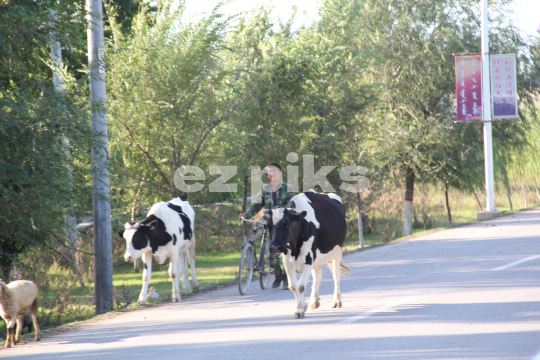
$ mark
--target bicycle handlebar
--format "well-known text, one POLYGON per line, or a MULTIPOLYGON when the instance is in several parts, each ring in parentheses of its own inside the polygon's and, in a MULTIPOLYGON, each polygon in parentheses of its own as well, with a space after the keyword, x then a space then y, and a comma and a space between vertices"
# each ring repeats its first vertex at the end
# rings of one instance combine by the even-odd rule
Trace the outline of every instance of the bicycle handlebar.
POLYGON ((242 221, 250 222, 255 223, 261 225, 266 225, 266 222, 261 220, 256 220, 242 219, 242 221))

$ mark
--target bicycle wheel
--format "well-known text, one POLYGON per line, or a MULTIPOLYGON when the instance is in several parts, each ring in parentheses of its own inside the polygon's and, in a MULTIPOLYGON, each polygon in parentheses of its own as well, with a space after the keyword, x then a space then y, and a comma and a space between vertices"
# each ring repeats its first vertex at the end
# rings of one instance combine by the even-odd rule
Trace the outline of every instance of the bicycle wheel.
POLYGON ((269 281, 270 275, 269 256, 268 258, 266 246, 266 242, 265 240, 261 246, 259 262, 260 266, 259 267, 259 277, 261 289, 265 290, 267 286, 269 281))
POLYGON ((240 262, 238 277, 238 285, 240 294, 242 295, 246 294, 246 293, 251 281, 253 272, 253 259, 254 251, 253 247, 250 243, 246 243, 244 246, 241 257, 240 262))

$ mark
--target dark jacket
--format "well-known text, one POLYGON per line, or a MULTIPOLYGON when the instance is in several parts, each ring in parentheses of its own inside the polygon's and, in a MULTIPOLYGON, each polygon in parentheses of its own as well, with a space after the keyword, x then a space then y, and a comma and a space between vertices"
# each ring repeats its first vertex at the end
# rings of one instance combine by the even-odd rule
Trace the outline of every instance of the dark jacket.
POLYGON ((264 184, 259 192, 255 198, 252 202, 252 204, 245 214, 247 218, 251 218, 261 210, 261 208, 271 209, 277 207, 285 207, 289 202, 294 195, 294 191, 292 187, 283 181, 281 185, 276 192, 277 203, 273 204, 271 192, 272 192, 271 183, 264 184))

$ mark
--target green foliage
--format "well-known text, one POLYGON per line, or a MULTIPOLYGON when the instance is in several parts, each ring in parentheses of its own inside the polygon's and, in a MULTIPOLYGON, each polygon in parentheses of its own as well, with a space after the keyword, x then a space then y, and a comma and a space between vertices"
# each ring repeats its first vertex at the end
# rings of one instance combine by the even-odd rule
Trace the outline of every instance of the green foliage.
MULTIPOLYGON (((79 196, 87 190, 87 156, 91 139, 89 127, 86 122, 85 107, 81 105, 78 85, 70 81, 69 73, 64 74, 68 84, 66 94, 61 94, 54 89, 51 78, 49 36, 53 29, 60 30, 77 29, 67 17, 71 12, 70 7, 61 8, 58 22, 51 24, 46 2, 12 1, 0 6, 0 145, 0 232, 0 265, 5 277, 9 272, 11 264, 21 252, 28 248, 49 242, 51 238, 62 239, 64 235, 64 212, 75 199, 81 200, 79 196), (79 181, 73 192, 72 187, 72 177, 69 169, 73 170, 74 178, 79 181)), ((61 39, 70 42, 63 35, 61 39)))
MULTIPOLYGON (((389 1, 370 0, 364 2, 359 13, 364 25, 369 30, 362 33, 361 39, 372 52, 377 53, 377 60, 372 63, 373 82, 381 85, 381 102, 371 111, 376 120, 372 129, 375 140, 376 162, 378 169, 385 169, 393 177, 404 178, 406 168, 411 167, 420 181, 470 190, 483 187, 483 144, 481 124, 455 124, 454 53, 472 53, 480 51, 480 43, 477 19, 479 11, 477 2, 465 0, 461 1, 389 1)), ((516 29, 501 15, 501 7, 494 6, 491 10, 490 30, 492 35, 492 51, 510 52, 517 50, 520 54, 520 81, 528 86, 519 86, 523 106, 531 107, 533 94, 538 88, 531 85, 538 79, 537 70, 531 71, 532 45, 521 39, 516 29)), ((523 116, 522 121, 498 123, 493 126, 494 146, 502 152, 525 145, 528 122, 523 116)))
POLYGON ((108 76, 109 112, 112 126, 111 143, 111 155, 123 185, 130 183, 130 191, 142 186, 144 198, 150 203, 162 198, 166 199, 180 195, 173 183, 173 175, 178 166, 195 164, 202 151, 206 150, 206 141, 221 123, 230 119, 238 105, 236 89, 229 84, 234 83, 236 75, 223 69, 219 60, 229 20, 216 13, 216 10, 195 24, 181 22, 182 8, 174 9, 167 3, 162 3, 157 15, 152 17, 145 11, 141 11, 135 20, 130 37, 125 42, 119 38, 108 48, 110 71, 108 76))

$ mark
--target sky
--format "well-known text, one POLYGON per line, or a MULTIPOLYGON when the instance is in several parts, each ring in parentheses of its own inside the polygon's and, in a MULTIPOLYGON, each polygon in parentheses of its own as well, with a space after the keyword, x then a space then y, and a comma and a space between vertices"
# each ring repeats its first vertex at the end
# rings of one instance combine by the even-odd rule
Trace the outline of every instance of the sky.
MULTIPOLYGON (((286 19, 291 12, 292 6, 296 5, 299 11, 297 21, 304 22, 309 22, 316 19, 320 2, 319 0, 236 0, 222 7, 223 12, 233 14, 249 10, 257 4, 270 4, 275 7, 274 14, 286 19)), ((538 29, 540 25, 540 0, 514 0, 514 22, 521 30, 524 34, 538 36, 538 29)), ((210 11, 220 0, 186 0, 187 6, 185 15, 189 17, 198 13, 210 11)))

